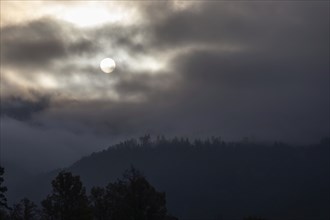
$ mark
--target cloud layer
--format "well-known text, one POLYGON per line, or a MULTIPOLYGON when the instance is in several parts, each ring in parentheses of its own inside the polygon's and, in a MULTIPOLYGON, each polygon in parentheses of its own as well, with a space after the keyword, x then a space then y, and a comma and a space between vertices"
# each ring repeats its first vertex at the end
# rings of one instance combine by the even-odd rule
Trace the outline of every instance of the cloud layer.
MULTIPOLYGON (((44 137, 53 137, 59 130, 74 138, 74 146, 82 136, 88 134, 91 145, 90 151, 94 151, 92 142, 105 137, 117 139, 148 133, 170 135, 203 136, 219 135, 227 139, 235 139, 250 135, 262 140, 280 140, 298 142, 312 142, 329 134, 329 19, 328 2, 233 2, 183 3, 172 1, 156 2, 130 3, 125 14, 125 4, 104 5, 110 14, 115 9, 128 16, 121 22, 120 18, 94 26, 83 27, 47 12, 47 3, 39 4, 40 16, 26 21, 18 19, 16 23, 7 21, 1 28, 1 106, 2 128, 9 126, 23 127, 36 133, 42 133, 44 137), (105 57, 111 57, 118 63, 114 74, 106 75, 99 70, 99 61, 105 57)), ((85 3, 72 4, 60 3, 48 3, 74 12, 75 7, 83 7, 85 3)), ((21 5, 22 14, 29 14, 29 9, 21 5)), ((40 145, 31 139, 27 145, 40 145)), ((22 136, 21 129, 17 129, 16 136, 22 136)), ((9 141, 4 144, 4 148, 10 148, 9 141)), ((13 136, 6 133, 8 139, 13 136)))

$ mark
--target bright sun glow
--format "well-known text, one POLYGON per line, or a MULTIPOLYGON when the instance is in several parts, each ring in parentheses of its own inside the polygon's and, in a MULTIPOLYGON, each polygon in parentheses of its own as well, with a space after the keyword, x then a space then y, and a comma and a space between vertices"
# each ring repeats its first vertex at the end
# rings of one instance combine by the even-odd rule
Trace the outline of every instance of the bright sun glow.
POLYGON ((4 11, 7 13, 0 13, 1 22, 0 26, 4 26, 17 23, 24 22, 28 20, 36 20, 45 17, 51 17, 71 23, 79 27, 87 28, 101 26, 107 23, 120 23, 120 25, 129 25, 133 23, 136 24, 143 20, 139 11, 128 2, 108 1, 44 1, 37 0, 33 1, 1 1, 1 12, 4 11))
POLYGON ((124 23, 132 16, 129 10, 125 10, 121 7, 107 7, 103 5, 97 4, 90 4, 88 5, 83 5, 70 8, 59 12, 60 13, 56 16, 60 19, 67 21, 76 25, 80 27, 87 27, 100 26, 106 23, 114 23, 119 22, 124 23))
POLYGON ((110 15, 105 8, 101 8, 95 7, 91 8, 85 7, 79 7, 69 11, 63 13, 62 19, 83 27, 90 26, 94 26, 103 24, 108 21, 109 22, 110 21, 114 22, 115 21, 119 21, 121 17, 120 18, 120 15, 113 14, 115 15, 110 15))
POLYGON ((46 75, 40 75, 37 79, 37 80, 40 85, 41 86, 47 89, 54 89, 58 87, 58 84, 54 78, 50 76, 46 75))

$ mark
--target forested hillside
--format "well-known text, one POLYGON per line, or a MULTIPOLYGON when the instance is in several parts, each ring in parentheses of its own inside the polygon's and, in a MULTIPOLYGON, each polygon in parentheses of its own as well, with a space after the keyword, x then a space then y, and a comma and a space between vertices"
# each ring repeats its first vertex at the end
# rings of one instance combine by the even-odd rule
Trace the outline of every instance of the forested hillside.
MULTIPOLYGON (((106 150, 95 153, 76 162, 68 170, 81 176, 82 181, 86 186, 88 190, 95 186, 104 186, 109 182, 114 181, 128 168, 132 165, 143 172, 152 185, 161 191, 166 192, 168 210, 180 219, 240 219, 244 216, 262 216, 268 219, 309 219, 321 220, 329 219, 330 195, 330 157, 329 139, 324 139, 318 144, 307 146, 292 146, 281 143, 259 143, 246 139, 240 142, 225 142, 218 138, 191 141, 184 138, 165 139, 164 137, 158 137, 153 140, 147 135, 138 139, 131 139, 110 147, 106 150)), ((15 197, 26 196, 35 200, 41 200, 50 190, 50 181, 59 171, 55 171, 46 175, 39 176, 20 188, 15 197)))

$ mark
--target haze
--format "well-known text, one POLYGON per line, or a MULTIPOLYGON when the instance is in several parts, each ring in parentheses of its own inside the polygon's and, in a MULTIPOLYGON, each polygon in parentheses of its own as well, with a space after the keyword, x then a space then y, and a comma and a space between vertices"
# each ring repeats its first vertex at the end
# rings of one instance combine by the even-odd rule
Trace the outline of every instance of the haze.
POLYGON ((239 140, 245 137, 251 137, 261 141, 282 141, 307 144, 318 141, 329 134, 329 1, 211 1, 207 2, 191 1, 88 2, 84 1, 1 1, 1 164, 9 170, 14 166, 32 172, 47 171, 54 168, 67 166, 84 155, 103 149, 120 140, 145 134, 172 136, 201 137, 220 136, 225 140, 239 140), (116 60, 116 69, 110 76, 101 72, 98 62, 107 56, 116 60))

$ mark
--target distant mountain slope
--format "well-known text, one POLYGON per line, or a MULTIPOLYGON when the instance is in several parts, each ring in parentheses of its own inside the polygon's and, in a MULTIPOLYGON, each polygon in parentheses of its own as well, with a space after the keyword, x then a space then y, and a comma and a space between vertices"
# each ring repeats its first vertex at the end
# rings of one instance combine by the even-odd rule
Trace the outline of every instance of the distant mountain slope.
MULTIPOLYGON (((244 216, 253 215, 262 216, 269 219, 288 219, 292 220, 304 219, 325 220, 330 218, 330 151, 329 140, 325 140, 321 143, 313 146, 303 147, 295 147, 282 144, 261 144, 245 141, 234 143, 226 143, 217 138, 203 141, 197 140, 192 143, 185 139, 177 139, 167 140, 161 137, 153 142, 146 136, 139 141, 130 140, 111 147, 101 152, 95 153, 78 161, 68 169, 74 173, 80 175, 87 189, 93 186, 104 186, 109 182, 121 177, 123 171, 132 165, 143 172, 147 178, 158 190, 166 192, 169 211, 181 219, 240 219, 244 216)), ((38 199, 44 198, 50 190, 50 180, 57 174, 54 172, 50 174, 40 176, 19 190, 31 198, 38 199)))

